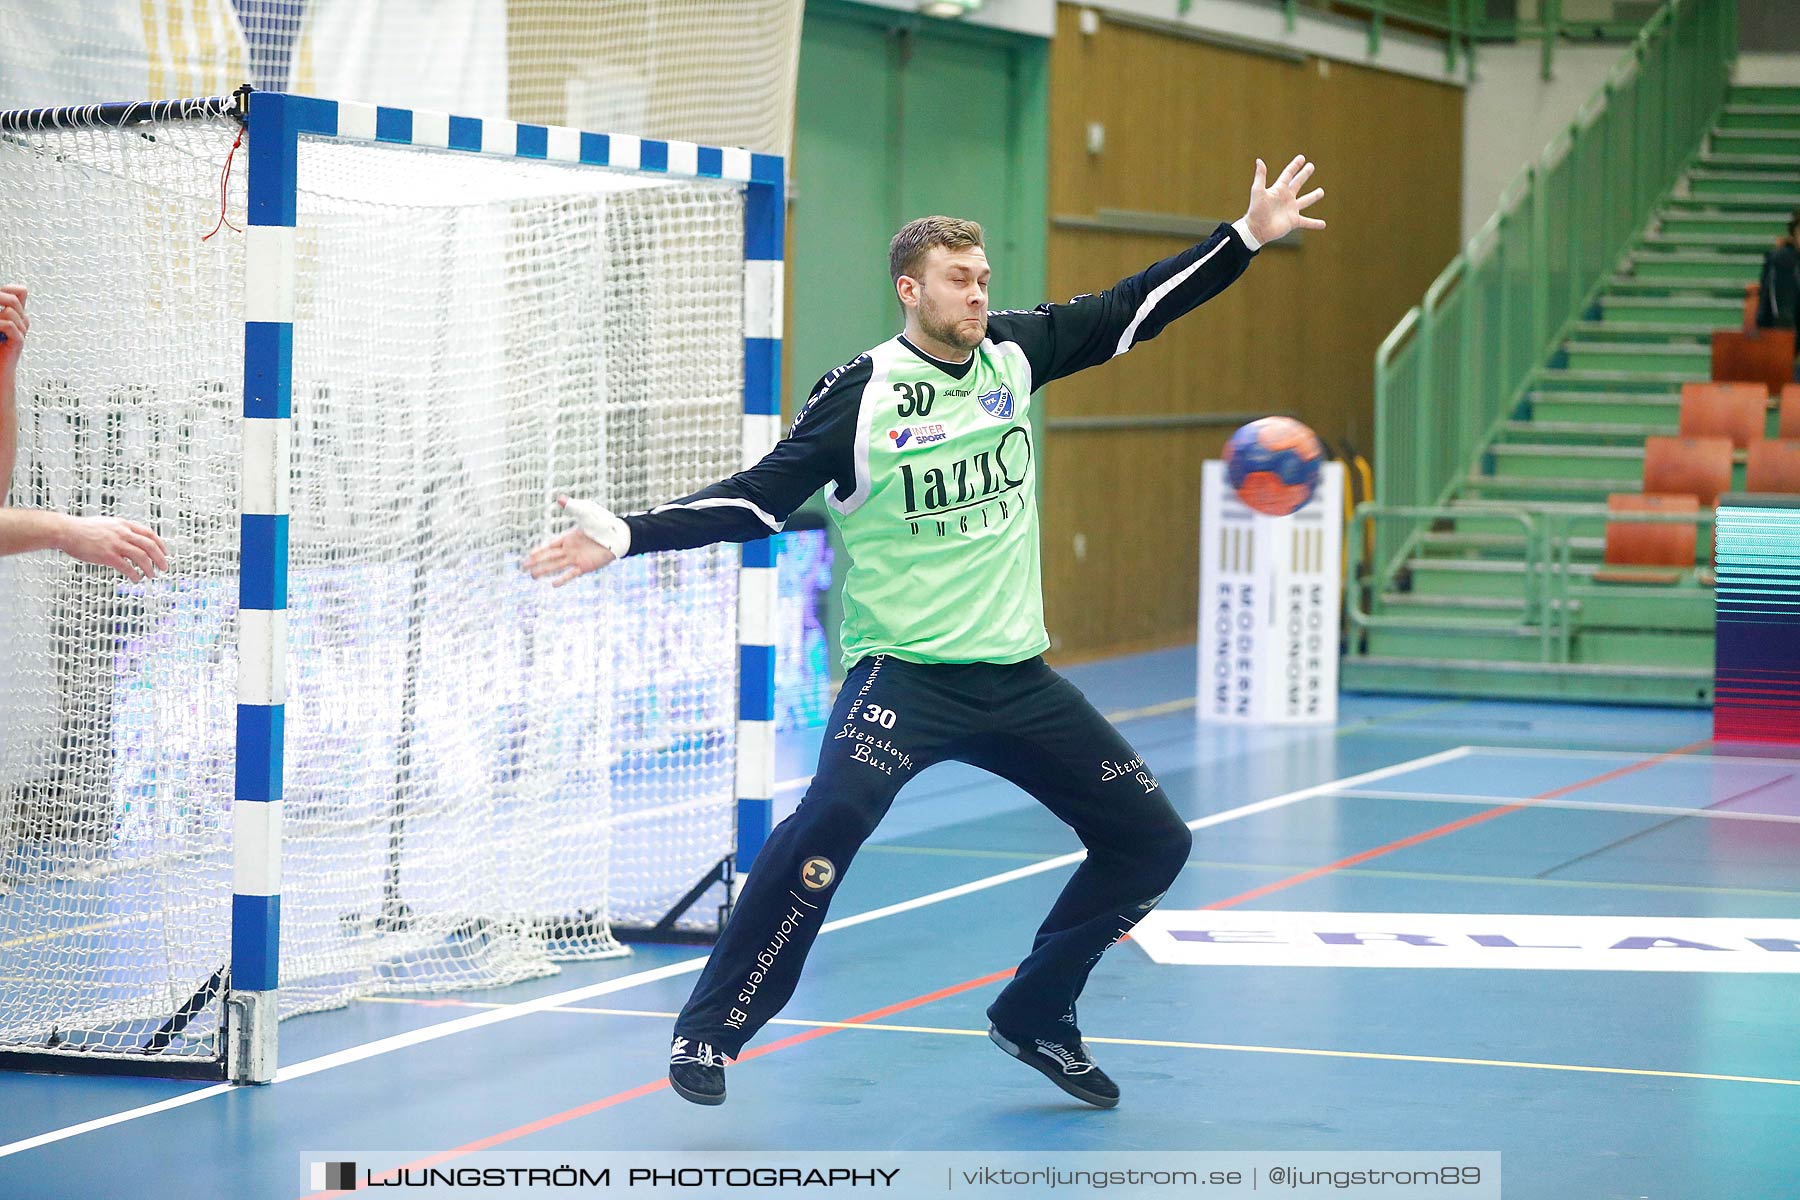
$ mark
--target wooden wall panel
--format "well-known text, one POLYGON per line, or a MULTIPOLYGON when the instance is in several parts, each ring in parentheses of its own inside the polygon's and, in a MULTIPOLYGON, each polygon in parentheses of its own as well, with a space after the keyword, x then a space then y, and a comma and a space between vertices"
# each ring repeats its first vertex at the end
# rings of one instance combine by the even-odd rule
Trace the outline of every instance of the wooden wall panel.
MULTIPOLYGON (((1181 238, 1069 228, 1055 219, 1113 209, 1231 220, 1245 210, 1255 157, 1262 155, 1273 173, 1302 152, 1319 163, 1313 182, 1328 192, 1316 210, 1332 227, 1303 237, 1297 248, 1267 248, 1232 289, 1120 360, 1046 389, 1047 415, 1292 412, 1333 442, 1349 437, 1367 455, 1372 447, 1372 357, 1381 340, 1459 249, 1463 113, 1460 88, 1313 58, 1298 63, 1102 20, 1096 35, 1080 33, 1077 6, 1064 4, 1051 54, 1049 295, 1057 300, 1104 287, 1187 244, 1181 238), (1089 122, 1105 126, 1104 151, 1087 153, 1089 122)), ((1216 455, 1228 429, 1097 431, 1052 428, 1045 439, 1043 491, 1046 605, 1055 654, 1062 659, 1193 640, 1196 611, 1200 463, 1216 455)))

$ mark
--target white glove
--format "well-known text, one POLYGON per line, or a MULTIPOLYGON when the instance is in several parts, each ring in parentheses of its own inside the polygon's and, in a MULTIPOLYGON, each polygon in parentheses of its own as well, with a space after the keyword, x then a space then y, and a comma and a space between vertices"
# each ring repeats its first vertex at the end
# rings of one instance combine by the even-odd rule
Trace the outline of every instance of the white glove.
POLYGON ((606 508, 592 501, 571 498, 564 502, 565 510, 583 534, 613 553, 616 558, 624 558, 629 550, 631 539, 630 529, 623 520, 606 508))

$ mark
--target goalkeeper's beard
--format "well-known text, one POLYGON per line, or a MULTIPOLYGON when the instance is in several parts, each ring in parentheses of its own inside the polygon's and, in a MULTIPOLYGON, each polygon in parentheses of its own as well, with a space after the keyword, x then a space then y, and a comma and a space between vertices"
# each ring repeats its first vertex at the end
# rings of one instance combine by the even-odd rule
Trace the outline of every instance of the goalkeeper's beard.
POLYGON ((981 315, 974 326, 963 323, 973 314, 964 313, 960 316, 947 318, 927 302, 919 307, 919 325, 923 333, 941 344, 972 352, 985 339, 986 326, 985 314, 981 315))

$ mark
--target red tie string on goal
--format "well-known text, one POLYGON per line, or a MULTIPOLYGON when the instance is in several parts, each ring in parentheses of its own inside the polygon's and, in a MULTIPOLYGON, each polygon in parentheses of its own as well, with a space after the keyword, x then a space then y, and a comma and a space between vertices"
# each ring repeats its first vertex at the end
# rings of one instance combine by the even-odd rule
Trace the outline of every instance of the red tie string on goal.
POLYGON ((212 231, 203 236, 201 240, 209 240, 222 226, 238 232, 242 232, 239 228, 231 224, 227 218, 229 191, 229 177, 233 158, 245 135, 246 127, 241 126, 231 146, 221 172, 221 205, 219 217, 212 231))

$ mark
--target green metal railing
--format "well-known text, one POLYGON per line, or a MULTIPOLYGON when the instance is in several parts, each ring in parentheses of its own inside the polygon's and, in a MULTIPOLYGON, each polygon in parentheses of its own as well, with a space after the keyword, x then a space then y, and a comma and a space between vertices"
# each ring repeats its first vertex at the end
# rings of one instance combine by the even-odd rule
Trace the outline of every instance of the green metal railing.
MULTIPOLYGON (((1446 72, 1454 72, 1460 55, 1473 79, 1477 43, 1540 40, 1543 79, 1552 79, 1555 45, 1563 38, 1591 41, 1597 39, 1627 41, 1642 29, 1637 21, 1565 20, 1561 0, 1539 0, 1537 20, 1531 21, 1488 17, 1486 0, 1281 0, 1288 32, 1294 32, 1302 10, 1359 12, 1367 18, 1369 56, 1377 57, 1389 22, 1441 38, 1445 43, 1446 72)), ((1177 0, 1177 15, 1187 15, 1193 0, 1177 0)))
MULTIPOLYGON (((1496 212, 1385 339, 1375 360, 1375 498, 1386 506, 1443 505, 1502 424, 1516 413, 1534 374, 1591 304, 1608 273, 1695 155, 1727 92, 1736 45, 1736 0, 1670 0, 1647 24, 1606 81, 1563 132, 1507 187, 1496 212)), ((1419 526, 1387 521, 1378 529, 1376 563, 1391 571, 1419 526)))
MULTIPOLYGON (((1522 550, 1523 591, 1516 616, 1486 620, 1456 619, 1453 627, 1460 633, 1500 632, 1533 634, 1540 664, 1557 665, 1571 662, 1576 620, 1582 602, 1571 593, 1576 579, 1571 567, 1576 524, 1595 520, 1591 516, 1538 510, 1523 506, 1490 506, 1480 512, 1484 520, 1518 525, 1522 550)), ((1439 505, 1403 506, 1370 501, 1358 505, 1352 515, 1345 542, 1348 554, 1346 613, 1353 631, 1444 628, 1443 619, 1378 612, 1380 593, 1379 578, 1365 559, 1365 545, 1381 543, 1383 525, 1457 519, 1468 515, 1465 511, 1439 505)), ((1715 518, 1713 512, 1675 513, 1619 511, 1604 514, 1606 524, 1694 525, 1710 546, 1715 518)), ((1355 657, 1358 638, 1350 639, 1350 654, 1355 657)), ((1615 582, 1630 583, 1629 575, 1615 582)))

